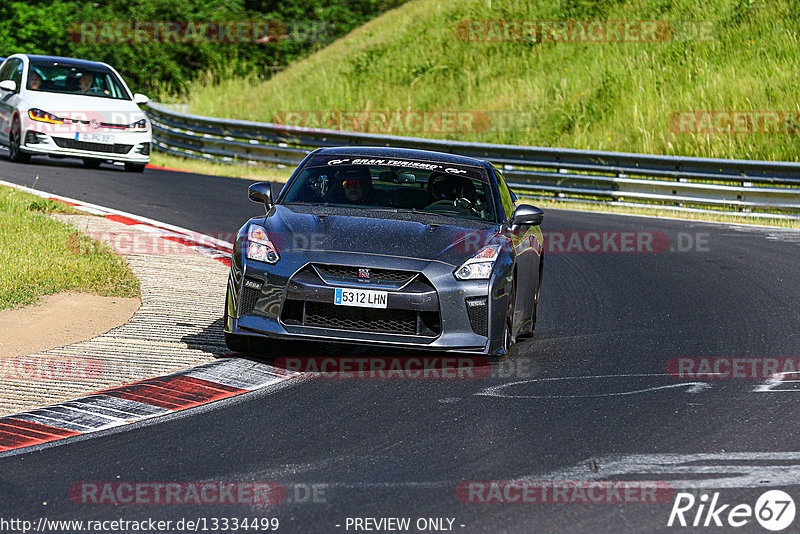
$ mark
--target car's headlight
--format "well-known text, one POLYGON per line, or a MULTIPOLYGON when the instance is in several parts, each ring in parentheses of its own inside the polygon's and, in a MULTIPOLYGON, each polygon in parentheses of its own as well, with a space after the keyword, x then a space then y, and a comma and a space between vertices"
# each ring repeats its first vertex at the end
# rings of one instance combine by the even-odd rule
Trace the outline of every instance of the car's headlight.
POLYGON ((246 257, 249 259, 274 264, 280 259, 277 249, 270 240, 266 230, 262 227, 254 224, 249 226, 246 247, 246 257))
POLYGON ((28 112, 29 118, 35 121, 48 123, 55 124, 63 124, 64 120, 52 114, 37 108, 31 108, 28 112))
POLYGON ((487 246, 482 249, 476 254, 461 265, 454 273, 456 278, 460 280, 478 280, 489 279, 496 260, 498 258, 501 246, 496 244, 487 246))
POLYGON ((128 125, 129 130, 130 129, 146 129, 147 127, 147 121, 146 119, 142 119, 128 125))

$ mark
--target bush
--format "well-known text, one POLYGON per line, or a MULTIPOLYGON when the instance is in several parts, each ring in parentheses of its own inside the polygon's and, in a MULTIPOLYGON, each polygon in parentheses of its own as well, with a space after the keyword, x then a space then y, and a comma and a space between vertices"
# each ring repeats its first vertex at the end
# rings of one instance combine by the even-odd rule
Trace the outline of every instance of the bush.
POLYGON ((158 95, 181 93, 201 72, 249 75, 267 78, 290 62, 327 44, 384 11, 401 4, 405 0, 287 0, 280 2, 273 0, 132 0, 111 0, 103 3, 72 0, 34 0, 27 2, 0 3, 0 55, 6 56, 15 53, 41 54, 83 58, 107 62, 120 71, 133 90, 158 95), (283 28, 282 38, 266 43, 159 42, 96 42, 89 32, 80 33, 81 23, 98 23, 104 21, 119 24, 168 21, 185 22, 232 21, 273 22, 271 29, 283 28))

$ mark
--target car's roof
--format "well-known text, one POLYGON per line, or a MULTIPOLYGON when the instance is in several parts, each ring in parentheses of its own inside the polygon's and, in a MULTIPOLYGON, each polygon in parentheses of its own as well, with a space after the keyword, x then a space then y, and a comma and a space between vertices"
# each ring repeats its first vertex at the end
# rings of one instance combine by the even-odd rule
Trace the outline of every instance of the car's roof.
POLYGON ((64 57, 40 55, 20 54, 27 56, 30 60, 37 61, 51 61, 68 64, 80 67, 109 68, 105 63, 80 59, 64 57))
POLYGON ((440 152, 413 149, 382 147, 336 147, 322 149, 315 153, 315 155, 338 156, 343 155, 352 156, 375 157, 396 158, 453 164, 467 165, 472 166, 482 166, 481 161, 473 158, 440 152))

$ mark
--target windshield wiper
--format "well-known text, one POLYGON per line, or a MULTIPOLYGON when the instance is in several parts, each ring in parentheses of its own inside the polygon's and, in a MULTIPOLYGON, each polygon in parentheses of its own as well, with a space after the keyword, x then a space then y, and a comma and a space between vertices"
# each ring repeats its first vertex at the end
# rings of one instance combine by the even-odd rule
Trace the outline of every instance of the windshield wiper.
POLYGON ((372 211, 378 211, 396 213, 407 213, 416 214, 431 215, 451 217, 456 217, 445 213, 431 212, 414 208, 409 209, 403 208, 377 208, 372 211))

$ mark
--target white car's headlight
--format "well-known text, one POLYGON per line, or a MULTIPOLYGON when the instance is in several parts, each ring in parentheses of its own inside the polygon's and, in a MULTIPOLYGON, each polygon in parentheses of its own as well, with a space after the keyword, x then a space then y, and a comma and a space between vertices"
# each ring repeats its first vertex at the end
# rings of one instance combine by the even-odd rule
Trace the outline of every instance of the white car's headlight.
POLYGON ((500 252, 500 245, 495 244, 487 246, 482 249, 476 254, 461 265, 454 273, 455 277, 460 280, 482 280, 490 278, 492 270, 500 252))
POLYGON ((61 124, 65 121, 63 119, 52 114, 37 108, 32 108, 28 110, 28 114, 29 118, 35 121, 40 122, 44 122, 52 124, 61 124))
POLYGON ((246 246, 246 257, 249 259, 274 264, 280 259, 277 249, 271 241, 266 231, 263 227, 254 224, 249 226, 246 246))

